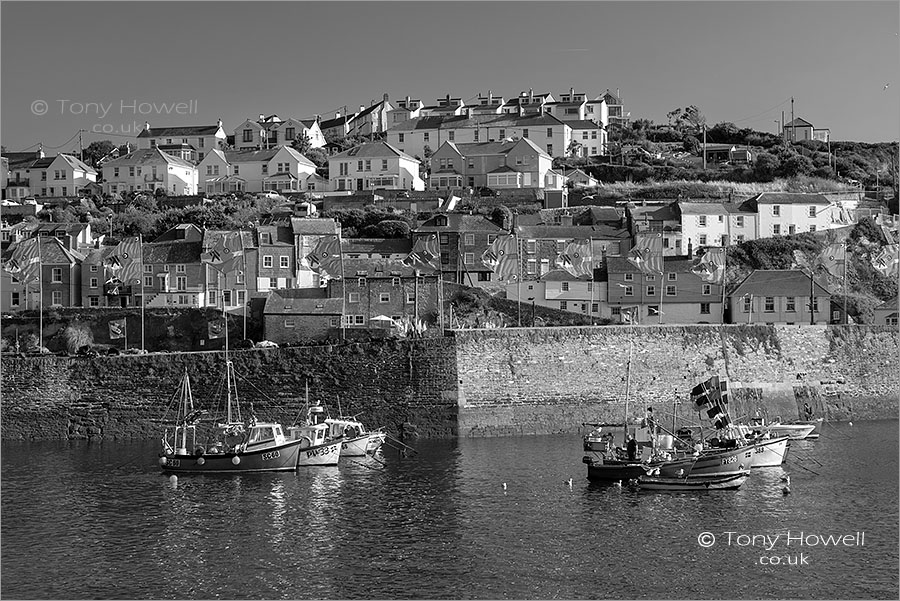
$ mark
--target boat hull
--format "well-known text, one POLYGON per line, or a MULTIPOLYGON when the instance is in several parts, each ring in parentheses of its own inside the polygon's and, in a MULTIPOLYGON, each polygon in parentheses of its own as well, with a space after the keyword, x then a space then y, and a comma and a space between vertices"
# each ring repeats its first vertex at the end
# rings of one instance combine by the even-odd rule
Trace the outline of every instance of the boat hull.
POLYGON ((650 466, 636 462, 603 459, 601 460, 590 460, 586 457, 586 461, 588 468, 588 480, 595 482, 608 482, 627 481, 637 478, 646 474, 650 466))
POLYGON ((705 450, 697 457, 692 456, 662 463, 658 467, 660 476, 670 478, 724 475, 732 475, 749 468, 752 455, 750 447, 735 447, 730 449, 705 450))
POLYGON ((787 436, 770 439, 760 441, 752 445, 752 457, 750 467, 773 467, 782 465, 786 459, 789 439, 787 436))
POLYGON ((236 453, 211 453, 198 456, 185 454, 168 454, 160 456, 160 466, 163 472, 176 474, 181 473, 233 473, 283 471, 291 471, 295 469, 300 455, 300 441, 289 441, 285 444, 236 453))
POLYGON ((369 432, 360 436, 349 439, 342 439, 340 457, 361 457, 375 452, 383 443, 385 439, 385 434, 381 432, 369 432))
POLYGON ((341 441, 330 441, 323 444, 301 448, 297 457, 296 467, 319 466, 324 466, 337 465, 341 454, 341 441))
MULTIPOLYGON (((768 432, 771 435, 777 437, 786 436, 791 439, 801 440, 806 438, 812 433, 816 426, 815 424, 774 424, 762 427, 761 429, 768 432)), ((754 429, 760 429, 757 427, 754 429)))
POLYGON ((641 490, 668 491, 678 492, 683 491, 724 490, 736 490, 745 482, 748 476, 747 470, 738 473, 714 476, 694 476, 686 478, 671 478, 655 476, 642 476, 638 478, 638 486, 641 490))

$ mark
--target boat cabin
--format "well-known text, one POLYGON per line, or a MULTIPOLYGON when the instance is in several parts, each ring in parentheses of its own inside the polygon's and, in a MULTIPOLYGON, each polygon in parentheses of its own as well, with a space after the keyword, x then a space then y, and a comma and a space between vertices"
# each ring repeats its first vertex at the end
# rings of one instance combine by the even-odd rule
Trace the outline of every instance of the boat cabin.
POLYGON ((361 423, 355 420, 341 419, 328 419, 324 421, 329 427, 329 436, 334 439, 343 437, 346 438, 356 438, 365 433, 365 429, 361 423))
POLYGON ((320 445, 325 443, 328 436, 329 428, 325 423, 319 424, 310 424, 299 426, 293 426, 289 428, 290 440, 300 440, 307 439, 301 443, 300 448, 307 448, 320 445))
POLYGON ((247 439, 246 450, 256 450, 263 447, 276 446, 286 443, 286 438, 282 430, 282 426, 275 423, 258 423, 250 427, 247 439))

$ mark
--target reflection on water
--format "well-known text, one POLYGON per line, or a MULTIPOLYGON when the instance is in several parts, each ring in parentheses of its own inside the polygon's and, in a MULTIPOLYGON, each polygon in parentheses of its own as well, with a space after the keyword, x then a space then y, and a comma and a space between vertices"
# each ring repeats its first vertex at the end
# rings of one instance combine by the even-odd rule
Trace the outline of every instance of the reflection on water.
POLYGON ((342 460, 338 467, 304 468, 295 473, 182 476, 172 479, 157 472, 154 443, 2 443, 2 596, 22 598, 566 598, 898 598, 898 440, 897 421, 824 426, 821 440, 793 442, 786 466, 755 470, 741 490, 700 493, 652 493, 588 483, 578 437, 564 436, 418 441, 419 455, 403 459, 391 450, 378 460, 342 460), (805 551, 810 564, 803 566, 762 566, 759 561, 766 549, 727 543, 727 534, 796 535, 800 532, 819 534, 867 533, 864 547, 776 549, 772 552, 805 551), (697 544, 701 532, 715 533, 718 543, 710 549, 697 544), (784 495, 781 477, 791 476, 791 494, 784 495))

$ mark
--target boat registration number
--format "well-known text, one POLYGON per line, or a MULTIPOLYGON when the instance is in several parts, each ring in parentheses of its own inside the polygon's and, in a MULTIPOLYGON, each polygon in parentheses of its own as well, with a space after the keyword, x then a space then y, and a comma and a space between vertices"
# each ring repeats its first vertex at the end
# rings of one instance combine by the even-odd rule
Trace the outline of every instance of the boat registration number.
POLYGON ((274 459, 280 457, 280 451, 276 450, 275 451, 263 453, 261 456, 262 460, 265 461, 274 459))
POLYGON ((180 459, 168 458, 166 462, 167 466, 172 467, 180 467, 180 459))
POLYGON ((737 462, 737 456, 733 456, 725 458, 721 459, 721 464, 724 465, 731 464, 737 462))
POLYGON ((331 454, 338 448, 332 444, 328 446, 319 448, 308 451, 306 451, 306 455, 308 458, 322 456, 331 454))
POLYGON ((766 452, 765 451, 765 447, 757 447, 755 450, 756 455, 757 454, 766 452))

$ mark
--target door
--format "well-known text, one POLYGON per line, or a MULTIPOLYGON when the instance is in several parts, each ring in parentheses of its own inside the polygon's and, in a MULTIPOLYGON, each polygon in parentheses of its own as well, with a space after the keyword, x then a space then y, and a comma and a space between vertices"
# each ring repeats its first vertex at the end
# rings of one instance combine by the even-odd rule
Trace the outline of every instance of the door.
POLYGON ((357 178, 357 188, 355 188, 359 191, 361 191, 364 189, 363 186, 364 180, 361 178, 357 178))

